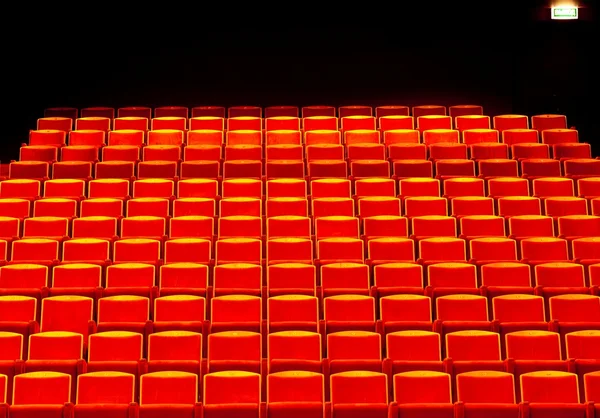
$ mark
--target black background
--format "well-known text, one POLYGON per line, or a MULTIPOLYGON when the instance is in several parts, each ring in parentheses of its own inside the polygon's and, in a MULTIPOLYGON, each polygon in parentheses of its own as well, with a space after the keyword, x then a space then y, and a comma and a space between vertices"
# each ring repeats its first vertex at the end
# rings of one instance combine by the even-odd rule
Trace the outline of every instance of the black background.
POLYGON ((277 105, 420 104, 483 104, 485 114, 518 113, 526 114, 557 113, 567 114, 569 124, 580 130, 580 140, 592 143, 596 155, 600 152, 599 129, 597 18, 595 1, 580 1, 580 21, 551 21, 548 1, 497 2, 443 2, 402 0, 396 3, 325 3, 313 5, 289 1, 255 10, 252 4, 227 3, 222 10, 203 9, 199 12, 181 5, 143 3, 125 10, 123 4, 81 2, 63 14, 53 5, 36 7, 17 16, 6 15, 2 30, 3 114, 0 157, 4 163, 18 157, 18 148, 46 107, 59 106, 85 107, 89 106, 234 105, 277 105))

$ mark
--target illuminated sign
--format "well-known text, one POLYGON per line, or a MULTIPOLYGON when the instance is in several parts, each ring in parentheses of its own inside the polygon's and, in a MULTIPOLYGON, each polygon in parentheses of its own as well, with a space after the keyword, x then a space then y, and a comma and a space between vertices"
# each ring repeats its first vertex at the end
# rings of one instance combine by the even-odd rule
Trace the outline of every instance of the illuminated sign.
POLYGON ((557 20, 573 20, 578 19, 578 7, 553 7, 551 10, 552 16, 551 14, 552 19, 557 20))

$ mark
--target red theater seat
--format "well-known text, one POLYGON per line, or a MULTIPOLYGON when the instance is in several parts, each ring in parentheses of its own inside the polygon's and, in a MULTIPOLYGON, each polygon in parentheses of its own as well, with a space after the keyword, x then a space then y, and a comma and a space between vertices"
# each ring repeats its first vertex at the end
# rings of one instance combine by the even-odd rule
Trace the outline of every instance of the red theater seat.
POLYGON ((325 330, 326 334, 342 331, 356 331, 360 330, 365 331, 375 331, 375 324, 376 320, 375 313, 375 302, 373 297, 361 295, 346 295, 341 295, 326 297, 323 303, 323 310, 325 330))
POLYGON ((323 418, 325 415, 325 384, 323 374, 304 371, 289 371, 270 374, 267 377, 267 413, 269 418, 284 418, 292 415, 301 414, 301 416, 308 418, 323 418))
POLYGON ((80 112, 82 118, 85 117, 103 117, 111 119, 114 119, 115 115, 115 109, 108 107, 88 107, 86 108, 82 108, 80 112))
POLYGON ((501 358, 501 352, 500 335, 494 332, 473 330, 469 331, 457 331, 446 334, 446 366, 453 375, 458 375, 465 372, 485 370, 499 371, 504 372, 506 369, 505 363, 501 358))
POLYGON ((5 198, 19 198, 29 200, 35 200, 41 198, 40 189, 40 184, 39 180, 23 179, 17 180, 5 180, 0 183, 0 197, 5 198))
MULTIPOLYGON (((487 298, 481 296, 469 294, 452 294, 436 298, 435 303, 436 320, 433 328, 443 336, 450 332, 474 330, 489 331, 494 330, 489 320, 488 315, 487 298)), ((447 272, 448 275, 454 274, 451 272, 447 272)), ((436 266, 434 264, 430 269, 436 266)), ((454 273, 458 276, 460 273, 454 273)), ((455 277, 455 281, 459 278, 455 277)))
POLYGON ((15 376, 13 390, 13 402, 9 409, 9 413, 11 417, 21 417, 58 418, 66 416, 71 416, 73 412, 73 407, 71 394, 73 386, 71 376, 67 374, 47 371, 25 373, 15 376))
POLYGON ((267 312, 267 324, 269 333, 284 331, 303 331, 314 332, 318 331, 319 325, 319 318, 318 299, 313 296, 294 294, 273 296, 268 299, 267 312))
POLYGON ((367 371, 382 372, 381 343, 381 335, 375 332, 357 331, 341 331, 327 334, 327 355, 329 372, 333 374, 348 371, 367 371))
POLYGON ((521 397, 524 402, 527 402, 522 410, 522 416, 534 418, 554 416, 559 417, 582 417, 586 415, 586 405, 579 404, 579 389, 576 374, 559 371, 539 371, 524 374, 520 376, 521 384, 521 397))
MULTIPOLYGON (((52 287, 50 291, 50 296, 65 295, 71 294, 73 295, 91 297, 98 300, 102 291, 101 287, 102 283, 102 266, 95 264, 73 263, 55 266, 53 273, 52 287)), ((94 261, 92 254, 89 261, 94 261)), ((99 263, 105 263, 105 261, 99 261, 99 263)), ((108 249, 108 242, 107 244, 105 248, 108 249)))
POLYGON ((493 298, 492 303, 493 319, 498 322, 498 330, 501 336, 503 352, 505 352, 505 337, 507 333, 518 331, 536 330, 545 331, 549 330, 549 325, 545 318, 544 303, 544 299, 540 296, 536 296, 528 294, 505 294, 493 298))
POLYGON ((98 332, 102 333, 110 331, 125 331, 138 333, 144 335, 152 331, 152 323, 149 321, 150 317, 150 305, 149 298, 140 296, 130 295, 116 295, 99 298, 97 312, 97 328, 98 332))
MULTIPOLYGON (((144 338, 143 334, 126 331, 108 331, 94 334, 90 336, 89 340, 88 349, 87 368, 88 372, 115 372, 128 373, 136 377, 136 381, 145 371, 146 361, 142 360, 144 357, 144 338)), ((134 386, 132 383, 132 390, 134 386)))
POLYGON ((208 116, 224 118, 226 117, 226 110, 224 107, 216 106, 200 106, 191 108, 191 118, 197 117, 201 117, 208 116))
POLYGON ((23 342, 24 338, 21 334, 10 332, 0 331, 0 402, 11 404, 13 394, 12 391, 14 376, 22 372, 23 364, 23 342))
POLYGON ((400 331, 387 334, 386 339, 386 346, 387 356, 383 364, 384 370, 388 377, 396 375, 400 373, 411 371, 420 371, 427 370, 441 372, 445 370, 442 360, 441 351, 441 342, 439 334, 429 331, 425 331, 414 330, 412 331, 400 331))
POLYGON ((93 318, 93 299, 87 297, 75 296, 56 296, 43 299, 42 304, 42 310, 40 328, 40 332, 59 331, 77 333, 83 335, 85 345, 89 334, 94 334, 96 327, 93 318))
POLYGON ((19 357, 12 360, 27 358, 28 349, 29 335, 39 332, 39 325, 36 319, 40 316, 37 312, 38 306, 37 300, 31 297, 23 296, 0 296, 0 331, 5 332, 23 335, 22 344, 23 349, 19 357))
POLYGON ((259 333, 243 331, 225 331, 221 332, 212 333, 208 336, 207 353, 207 372, 210 373, 233 370, 260 373, 261 369, 262 349, 262 338, 259 333))
POLYGON ((285 371, 309 371, 317 373, 322 373, 322 350, 321 335, 315 332, 299 331, 280 331, 282 332, 270 333, 267 338, 267 352, 268 373, 270 374, 285 371))
POLYGON ((64 116, 46 116, 37 120, 37 130, 59 130, 67 132, 72 130, 73 124, 73 120, 76 119, 77 112, 76 109, 72 109, 76 112, 69 111, 70 115, 69 117, 65 117, 66 115, 62 112, 64 116))
POLYGON ((366 371, 350 371, 348 372, 338 373, 331 376, 330 393, 332 416, 334 418, 341 418, 358 416, 363 415, 373 418, 383 418, 388 417, 389 410, 388 399, 388 389, 387 376, 381 373, 366 371))
POLYGON ((498 115, 493 117, 493 124, 494 128, 501 132, 508 129, 529 129, 529 118, 525 115, 505 114, 507 115, 498 115))
MULTIPOLYGON (((104 123, 101 124, 105 126, 92 127, 88 129, 83 129, 69 132, 68 137, 68 143, 69 147, 65 147, 60 150, 65 161, 64 155, 65 149, 69 148, 72 146, 90 146, 97 149, 106 145, 106 127, 104 123)), ((111 122, 105 119, 103 122, 111 122)))
POLYGON ((506 345, 507 371, 514 373, 518 400, 528 401, 523 396, 521 385, 521 376, 530 372, 551 371, 567 372, 569 369, 569 363, 561 359, 561 351, 560 338, 558 333, 546 331, 516 331, 506 335, 506 345))
POLYGON ((465 417, 473 418, 494 416, 500 418, 519 418, 519 407, 516 402, 514 383, 514 377, 509 373, 494 371, 475 371, 459 374, 456 379, 457 410, 462 412, 465 417))
POLYGON ((407 371, 409 372, 400 373, 393 376, 393 388, 394 401, 397 405, 399 416, 423 416, 441 418, 447 418, 454 417, 454 407, 452 403, 451 377, 449 374, 435 371, 407 371))
POLYGON ((81 418, 93 418, 101 411, 102 415, 107 418, 116 418, 133 415, 137 413, 137 406, 134 402, 136 390, 136 380, 134 375, 127 373, 106 371, 108 372, 100 372, 88 373, 78 376, 77 383, 77 387, 76 404, 74 408, 74 417, 81 418))
POLYGON ((141 131, 145 133, 148 129, 149 123, 150 118, 146 116, 142 117, 134 116, 119 116, 113 120, 113 127, 114 131, 127 130, 134 130, 141 131))
POLYGON ((421 330, 428 331, 432 330, 432 315, 431 298, 420 294, 393 294, 395 295, 385 296, 380 299, 380 321, 386 334, 392 332, 408 330, 421 330))
MULTIPOLYGON (((47 295, 50 284, 49 277, 49 270, 47 266, 36 264, 30 264, 25 262, 17 264, 9 265, 0 268, 0 293, 4 295, 17 295, 30 297, 35 299, 38 304, 36 311, 39 307, 41 299, 47 295)), ((30 319, 35 319, 35 315, 34 317, 30 319)))
POLYGON ((64 130, 50 129, 43 130, 31 130, 29 134, 29 146, 49 146, 60 147, 66 145, 66 138, 67 134, 64 130))
MULTIPOLYGON (((176 330, 182 330, 202 333, 205 327, 206 311, 206 301, 203 297, 191 295, 175 295, 171 296, 163 296, 159 297, 154 300, 154 332, 176 330)), ((215 314, 213 311, 213 322, 215 314)))
MULTIPOLYGON (((142 375, 140 382, 140 395, 139 414, 140 418, 154 418, 162 416, 168 416, 174 418, 202 418, 202 406, 199 402, 199 377, 191 373, 172 371, 165 372, 161 371, 142 375)), ((210 416, 205 410, 204 416, 210 416)))
POLYGON ((204 376, 203 415, 206 418, 212 418, 228 416, 245 417, 255 417, 260 416, 261 402, 261 376, 255 373, 240 371, 227 371, 223 372, 210 373, 204 376))
MULTIPOLYGON (((30 335, 29 352, 28 358, 25 362, 24 367, 24 372, 45 372, 50 371, 69 374, 73 382, 77 380, 77 376, 86 372, 86 364, 83 358, 84 344, 83 335, 71 332, 55 331, 51 331, 30 335)), ((76 386, 71 386, 71 397, 76 397, 76 386)))
POLYGON ((207 296, 209 273, 209 266, 193 263, 174 263, 161 266, 159 278, 159 291, 161 296, 181 294, 195 295, 205 297, 207 296))
POLYGON ((142 117, 150 119, 152 114, 152 109, 148 107, 140 107, 132 106, 130 107, 123 107, 117 109, 117 113, 118 117, 142 117))
POLYGON ((148 372, 171 371, 175 371, 191 373, 202 377, 202 361, 203 343, 202 334, 189 331, 164 331, 151 334, 148 338, 148 372))
POLYGON ((262 308, 261 298, 255 296, 243 295, 225 295, 227 296, 214 297, 211 301, 211 324, 212 332, 231 331, 240 331, 261 332, 262 308))

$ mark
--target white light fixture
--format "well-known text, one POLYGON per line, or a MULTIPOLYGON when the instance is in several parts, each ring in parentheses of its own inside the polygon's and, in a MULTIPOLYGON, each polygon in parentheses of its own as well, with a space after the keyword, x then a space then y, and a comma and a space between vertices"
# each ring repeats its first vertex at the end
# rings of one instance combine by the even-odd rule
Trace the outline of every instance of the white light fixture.
POLYGON ((578 19, 578 7, 572 6, 564 6, 560 7, 551 7, 551 16, 552 20, 574 20, 578 19))

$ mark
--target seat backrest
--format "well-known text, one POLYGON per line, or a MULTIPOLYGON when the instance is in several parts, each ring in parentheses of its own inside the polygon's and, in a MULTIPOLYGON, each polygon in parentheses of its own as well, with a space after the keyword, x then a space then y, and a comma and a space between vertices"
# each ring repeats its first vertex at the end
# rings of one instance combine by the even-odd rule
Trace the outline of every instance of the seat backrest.
POLYGON ((427 238, 419 241, 419 250, 420 258, 427 260, 431 260, 466 261, 466 248, 465 241, 461 239, 450 237, 437 237, 433 238, 427 238))
MULTIPOLYGON (((439 263, 428 266, 428 281, 430 286, 437 287, 443 287, 476 288, 477 286, 476 266, 471 264, 463 263, 456 263, 451 262, 447 263, 439 263)), ((449 302, 456 302, 457 307, 466 303, 467 302, 450 299, 449 302)), ((474 301, 469 300, 469 304, 473 303, 474 301)))
POLYGON ((564 260, 568 260, 568 244, 566 240, 550 237, 537 237, 535 238, 526 238, 521 241, 521 250, 522 258, 529 260, 546 260, 551 261, 564 260))
POLYGON ((114 243, 114 261, 119 262, 144 262, 153 263, 160 259, 160 249, 161 245, 160 241, 151 239, 123 239, 114 243))
POLYGON ((566 403, 579 404, 579 393, 577 374, 557 371, 540 371, 522 374, 520 377, 521 383, 521 397, 523 401, 539 403, 566 403))
POLYGON ((353 404, 357 403, 374 404, 388 404, 388 390, 387 375, 381 373, 365 371, 351 371, 349 372, 336 373, 331 376, 331 401, 333 405, 340 404, 353 404))
MULTIPOLYGON (((558 262, 556 263, 547 263, 536 265, 535 270, 536 285, 540 286, 555 287, 585 287, 585 275, 583 265, 566 262, 558 262)), ((598 313, 600 313, 600 303, 598 306, 599 309, 598 313)))
POLYGON ((34 202, 34 216, 43 217, 75 217, 77 213, 77 207, 78 205, 76 200, 63 198, 45 198, 34 202))
POLYGON ((561 350, 559 334, 547 331, 519 331, 506 334, 506 343, 507 357, 516 360, 561 360, 561 350))
POLYGON ((44 183, 44 198, 55 197, 70 197, 79 198, 85 195, 85 181, 74 179, 57 179, 53 180, 49 180, 44 183))
POLYGON ((209 267, 205 265, 201 265, 194 263, 173 263, 175 264, 164 265, 160 267, 159 288, 171 288, 175 287, 186 288, 207 289, 208 284, 209 267))
POLYGON ((203 403, 207 405, 257 404, 257 407, 261 400, 261 378, 260 374, 241 371, 228 371, 222 372, 210 373, 204 376, 204 390, 203 403))
POLYGON ((429 331, 399 331, 387 334, 386 341, 387 357, 393 360, 408 361, 441 361, 441 341, 440 334, 429 331))
POLYGON ((135 376, 131 374, 119 372, 112 372, 94 372, 83 374, 78 376, 78 382, 76 400, 76 404, 96 404, 127 405, 134 401, 135 387, 135 376))
POLYGON ((536 215, 520 215, 509 218, 509 230, 511 235, 517 237, 526 237, 547 236, 551 237, 554 236, 554 226, 552 218, 548 216, 536 215))
POLYGON ((321 335, 315 332, 299 331, 283 331, 269 334, 267 348, 269 361, 276 359, 295 359, 321 361, 322 357, 321 342, 321 335))
POLYGON ((89 336, 88 353, 88 362, 99 361, 137 361, 143 358, 143 335, 138 333, 123 331, 107 331, 93 334, 89 336))
POLYGON ((202 335, 198 333, 186 331, 164 331, 151 334, 148 337, 148 361, 174 360, 200 361, 202 357, 202 335))
POLYGON ((259 333, 243 331, 227 331, 223 332, 211 333, 208 337, 208 356, 209 370, 211 361, 220 360, 252 360, 259 361, 262 357, 262 338, 259 333))
POLYGON ((174 184, 173 180, 152 178, 148 179, 135 180, 133 183, 133 197, 137 198, 141 198, 145 197, 150 198, 163 198, 168 199, 174 195, 174 184))
POLYGON ((74 288, 97 288, 101 286, 102 274, 102 269, 101 265, 81 263, 75 263, 56 266, 53 270, 53 287, 74 288))
POLYGON ((319 318, 318 303, 318 298, 313 296, 301 295, 283 295, 279 296, 274 296, 268 299, 267 312, 267 316, 269 324, 272 322, 312 322, 317 323, 319 318))
POLYGON ((369 286, 369 269, 367 265, 358 263, 332 263, 321 266, 321 283, 323 288, 328 289, 367 289, 369 286))
POLYGON ((83 336, 77 333, 60 331, 51 331, 33 334, 29 336, 29 360, 77 360, 83 358, 83 349, 84 343, 83 336))
POLYGON ((122 263, 108 266, 106 270, 106 287, 125 287, 129 288, 133 287, 144 288, 149 288, 155 285, 155 268, 153 265, 140 263, 122 263))
POLYGON ((219 239, 216 243, 216 263, 221 264, 235 262, 250 262, 258 264, 262 258, 262 245, 261 240, 257 239, 239 238, 232 238, 230 239, 219 239))
MULTIPOLYGON (((296 262, 285 262, 276 264, 269 265, 267 269, 267 282, 269 290, 276 289, 286 289, 286 293, 291 293, 288 296, 300 296, 291 294, 300 292, 296 289, 310 289, 314 290, 316 287, 316 269, 313 265, 296 262)), ((297 300, 295 298, 290 298, 286 299, 280 299, 275 301, 286 303, 297 300)), ((306 239, 292 239, 292 243, 305 243, 306 239)), ((276 241, 285 246, 288 239, 276 241)), ((268 249, 272 251, 272 245, 268 249)), ((273 239, 269 241, 273 244, 273 239)), ((308 241, 310 246, 310 239, 308 241)))
POLYGON ((23 237, 61 237, 68 236, 68 219, 48 216, 49 217, 43 217, 29 218, 25 219, 24 224, 23 237))
POLYGON ((99 299, 98 304, 98 323, 119 322, 145 322, 149 319, 150 303, 147 297, 128 295, 118 295, 99 299))
POLYGON ((494 371, 475 371, 458 374, 456 378, 457 382, 457 400, 467 403, 497 403, 514 404, 516 401, 515 395, 514 378, 513 374, 494 371))
POLYGON ((40 289, 49 286, 48 279, 48 267, 46 266, 35 264, 12 264, 0 268, 0 288, 33 288, 40 289))
POLYGON ((130 216, 121 220, 121 238, 136 237, 161 237, 165 234, 166 226, 166 222, 165 218, 154 216, 130 216))
POLYGON ((501 360, 500 335, 497 333, 486 331, 459 331, 446 334, 446 352, 448 357, 458 361, 478 361, 482 360, 487 361, 497 361, 501 360))
POLYGON ((587 330, 583 331, 579 331, 571 332, 565 335, 567 356, 568 359, 600 359, 600 330, 587 330))
POLYGON ((552 320, 557 320, 560 322, 600 322, 600 297, 591 295, 581 294, 565 294, 567 295, 554 296, 550 298, 550 316, 552 320))
POLYGON ((585 395, 585 399, 587 402, 592 401, 596 402, 600 401, 600 370, 595 372, 588 373, 584 375, 585 395))
POLYGON ((251 322, 260 320, 262 313, 261 299, 255 296, 235 295, 225 296, 216 297, 211 300, 212 308, 212 322, 251 322))
POLYGON ((6 403, 8 394, 7 395, 8 382, 8 378, 5 374, 0 374, 0 402, 2 403, 6 403))
POLYGON ((79 296, 54 296, 42 299, 42 309, 40 329, 41 332, 54 331, 68 331, 78 333, 83 335, 84 340, 86 340, 89 332, 89 323, 93 318, 93 314, 94 302, 91 298, 79 296))
POLYGON ((380 298, 380 306, 381 318, 384 322, 391 321, 419 321, 432 322, 431 298, 421 295, 392 295, 380 298))
POLYGON ((451 381, 450 374, 431 371, 411 371, 394 375, 394 400, 400 404, 413 403, 438 403, 448 404, 452 402, 451 381))
POLYGON ((492 301, 493 313, 493 319, 503 322, 545 322, 544 299, 542 296, 528 295, 523 294, 519 295, 503 295, 494 297, 492 301))
POLYGON ((89 183, 88 198, 124 198, 129 195, 130 181, 126 179, 110 178, 106 178, 104 179, 99 179, 91 180, 89 183))
MULTIPOLYGON (((11 361, 18 360, 22 359, 23 353, 23 335, 17 333, 0 331, 0 361, 11 361)), ((2 393, 0 390, 0 396, 2 393)))
POLYGON ((444 320, 463 321, 488 321, 488 315, 487 298, 482 296, 463 294, 443 296, 436 299, 436 311, 438 319, 444 320))
POLYGON ((375 301, 373 297, 358 295, 338 295, 324 298, 324 317, 326 321, 375 321, 375 301))
POLYGON ((27 322, 36 320, 37 314, 37 301, 35 298, 26 296, 0 296, 0 322, 27 322))
POLYGON ((206 301, 204 297, 189 295, 162 296, 154 300, 154 319, 156 322, 167 321, 203 321, 206 316, 206 301))
POLYGON ((361 331, 344 331, 327 334, 327 352, 329 360, 381 360, 381 337, 380 333, 361 331))
POLYGON ((262 268, 260 265, 244 263, 232 263, 223 265, 215 266, 214 271, 214 285, 215 289, 233 291, 234 293, 236 288, 239 293, 243 293, 239 290, 260 290, 262 283, 262 268))
POLYGON ((13 400, 12 405, 61 405, 70 401, 71 393, 71 376, 67 374, 55 372, 31 372, 17 375, 14 379, 13 394, 13 400))
POLYGON ((359 238, 359 219, 351 216, 324 216, 315 220, 315 232, 317 240, 328 238, 342 237, 347 238, 359 238))
MULTIPOLYGON (((515 262, 503 262, 486 264, 481 267, 481 278, 483 286, 506 286, 527 287, 531 286, 531 268, 526 264, 516 262, 517 259, 516 245, 515 241, 510 240, 512 249, 510 251, 512 258, 515 262)), ((492 254, 497 254, 497 252, 493 250, 492 254)))
POLYGON ((267 375, 267 403, 278 402, 294 403, 295 402, 316 402, 323 403, 325 398, 324 393, 324 378, 323 374, 304 371, 285 371, 267 375))
POLYGON ((166 371, 143 374, 140 379, 140 405, 162 404, 166 405, 177 404, 181 404, 192 405, 198 402, 198 375, 192 373, 173 371, 166 371))

